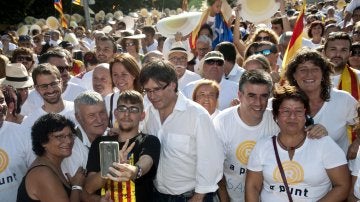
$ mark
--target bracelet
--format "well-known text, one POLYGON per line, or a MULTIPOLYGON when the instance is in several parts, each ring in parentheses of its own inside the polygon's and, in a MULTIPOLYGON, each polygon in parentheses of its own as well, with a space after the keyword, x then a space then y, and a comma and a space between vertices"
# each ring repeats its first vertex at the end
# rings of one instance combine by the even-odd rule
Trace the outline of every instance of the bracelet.
POLYGON ((81 186, 77 185, 73 185, 71 189, 72 190, 78 190, 82 191, 83 189, 81 186))
POLYGON ((135 165, 138 169, 137 174, 135 179, 137 179, 141 177, 142 175, 142 168, 138 165, 137 164, 135 165))

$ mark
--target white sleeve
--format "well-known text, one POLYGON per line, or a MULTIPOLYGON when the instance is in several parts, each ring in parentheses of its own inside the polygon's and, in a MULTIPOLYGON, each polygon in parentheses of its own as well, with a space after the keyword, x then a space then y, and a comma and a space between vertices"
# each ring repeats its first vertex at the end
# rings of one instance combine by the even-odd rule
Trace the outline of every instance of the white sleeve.
POLYGON ((262 164, 263 164, 261 156, 262 151, 265 147, 264 146, 265 141, 269 139, 265 138, 264 139, 260 139, 255 145, 255 146, 251 152, 250 154, 248 163, 247 168, 248 169, 252 171, 259 172, 263 170, 262 164))
POLYGON ((333 139, 328 136, 326 136, 318 140, 322 143, 321 146, 324 147, 320 150, 317 151, 323 151, 322 155, 322 159, 325 169, 331 169, 342 165, 347 164, 347 162, 345 154, 343 150, 335 143, 333 139))
POLYGON ((223 132, 225 131, 223 125, 224 127, 224 124, 223 119, 219 119, 219 116, 218 116, 214 118, 213 121, 215 128, 216 133, 218 137, 221 141, 222 148, 224 156, 224 160, 226 157, 226 148, 228 148, 227 145, 227 137, 225 133, 223 132))
POLYGON ((352 13, 354 9, 358 7, 359 5, 360 7, 360 0, 353 0, 346 6, 345 11, 352 13))
POLYGON ((203 113, 199 115, 197 119, 196 128, 195 127, 196 135, 197 162, 196 169, 196 181, 195 192, 200 193, 204 193, 215 192, 218 188, 217 184, 221 179, 223 175, 223 164, 224 160, 223 157, 223 153, 220 141, 216 134, 214 126, 210 117, 208 114, 203 113))

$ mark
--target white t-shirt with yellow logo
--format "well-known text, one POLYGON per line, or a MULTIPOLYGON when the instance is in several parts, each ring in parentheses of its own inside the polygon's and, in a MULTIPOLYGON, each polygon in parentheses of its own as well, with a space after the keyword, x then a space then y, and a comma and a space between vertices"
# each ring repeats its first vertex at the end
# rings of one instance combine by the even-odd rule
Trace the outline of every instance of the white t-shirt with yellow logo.
MULTIPOLYGON (((334 168, 348 163, 343 151, 328 135, 320 139, 306 139, 304 143, 300 148, 296 149, 292 160, 289 159, 288 152, 280 147, 277 142, 277 147, 280 159, 282 163, 292 197, 294 201, 304 201, 308 202, 313 201, 318 201, 329 192, 332 186, 331 182, 327 174, 326 169, 334 168)), ((288 201, 288 197, 278 168, 272 141, 273 139, 269 138, 258 141, 251 154, 249 159, 248 166, 248 170, 259 172, 261 171, 264 179, 261 194, 261 201, 279 201, 277 202, 288 201)))
POLYGON ((274 122, 272 114, 270 110, 266 110, 260 123, 256 126, 249 126, 241 120, 237 112, 238 106, 236 106, 225 110, 218 114, 214 120, 214 124, 218 134, 223 144, 225 158, 224 165, 224 173, 227 184, 227 188, 231 201, 244 201, 245 181, 248 158, 251 151, 259 139, 277 134, 279 130, 277 124, 274 122))

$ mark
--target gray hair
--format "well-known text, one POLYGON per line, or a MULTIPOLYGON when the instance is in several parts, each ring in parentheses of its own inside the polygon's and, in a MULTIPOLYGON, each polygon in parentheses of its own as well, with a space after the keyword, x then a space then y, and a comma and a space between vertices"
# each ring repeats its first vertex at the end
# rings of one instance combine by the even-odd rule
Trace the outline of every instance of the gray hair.
POLYGON ((239 91, 242 92, 243 92, 245 84, 249 83, 250 84, 258 84, 267 85, 269 90, 269 93, 271 93, 273 86, 273 84, 271 76, 269 73, 263 70, 252 70, 248 71, 245 71, 242 75, 239 82, 239 91))
POLYGON ((211 46, 212 45, 212 41, 208 36, 204 35, 200 35, 197 40, 196 43, 197 44, 199 42, 207 43, 211 46))
POLYGON ((84 105, 95 105, 100 103, 104 103, 104 100, 102 96, 98 93, 94 91, 86 91, 81 93, 75 98, 74 103, 74 107, 75 113, 79 113, 79 106, 83 104, 84 105))
POLYGON ((95 68, 101 68, 109 70, 109 65, 110 67, 109 63, 102 63, 98 64, 95 68))
POLYGON ((292 37, 293 33, 292 31, 288 31, 286 32, 285 32, 282 34, 281 35, 279 38, 279 44, 284 45, 286 44, 283 44, 287 41, 290 41, 291 37, 292 37))

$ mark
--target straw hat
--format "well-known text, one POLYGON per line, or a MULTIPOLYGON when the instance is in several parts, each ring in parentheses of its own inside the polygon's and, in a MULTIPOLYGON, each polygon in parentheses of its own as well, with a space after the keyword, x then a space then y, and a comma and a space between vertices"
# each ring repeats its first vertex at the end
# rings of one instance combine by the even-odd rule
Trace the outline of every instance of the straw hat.
POLYGON ((114 11, 114 15, 113 18, 117 20, 121 20, 123 17, 123 12, 119 10, 115 12, 114 11))
POLYGON ((59 28, 59 21, 53 16, 51 16, 46 19, 46 24, 50 29, 54 29, 55 30, 59 28))
POLYGON ((149 15, 149 14, 146 8, 142 8, 140 11, 140 16, 144 17, 148 17, 149 15))
POLYGON ((23 35, 28 35, 29 32, 28 25, 22 25, 22 26, 18 28, 17 32, 18 36, 23 35))
POLYGON ((0 78, 0 83, 3 85, 9 85, 14 87, 15 88, 21 88, 30 87, 34 85, 32 78, 29 76, 27 71, 25 67, 22 63, 9 63, 11 64, 7 64, 5 69, 6 73, 6 77, 1 79, 0 78))
POLYGON ((33 30, 38 30, 40 34, 41 32, 42 31, 40 26, 36 24, 33 24, 30 28, 30 32, 31 34, 33 30))
POLYGON ((201 17, 202 12, 185 12, 178 15, 176 15, 164 18, 159 21, 156 25, 157 30, 164 36, 167 37, 172 37, 173 39, 174 34, 180 31, 182 31, 181 32, 183 36, 187 35, 192 32, 199 22, 201 17))
POLYGON ((276 0, 242 0, 240 1, 241 5, 241 10, 240 14, 243 19, 254 23, 261 22, 266 20, 270 18, 277 12, 280 7, 280 3, 276 2, 274 1, 276 0))

